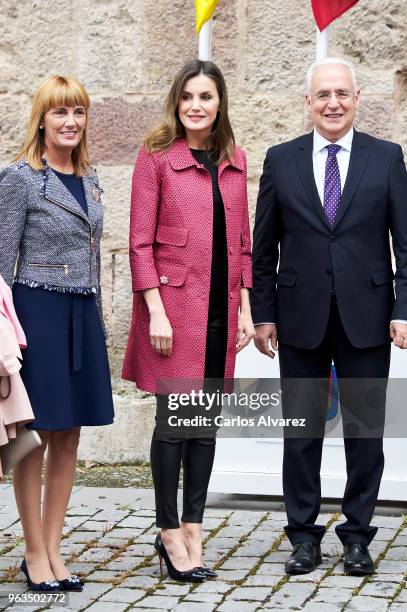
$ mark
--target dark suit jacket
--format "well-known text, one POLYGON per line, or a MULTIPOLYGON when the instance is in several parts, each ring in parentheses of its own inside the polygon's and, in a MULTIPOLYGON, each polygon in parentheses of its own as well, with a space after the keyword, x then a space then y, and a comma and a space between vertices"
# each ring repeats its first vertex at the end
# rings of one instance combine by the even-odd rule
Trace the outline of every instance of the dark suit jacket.
POLYGON ((351 343, 358 348, 371 347, 389 342, 389 324, 391 319, 407 319, 407 175, 400 146, 355 131, 347 177, 334 226, 329 225, 315 184, 312 159, 313 132, 268 150, 260 183, 254 232, 252 310, 254 323, 277 322, 279 341, 295 347, 311 349, 320 345, 327 327, 332 289, 336 292, 340 317, 351 343), (396 301, 394 295, 389 231, 392 237, 396 264, 395 285, 396 301))

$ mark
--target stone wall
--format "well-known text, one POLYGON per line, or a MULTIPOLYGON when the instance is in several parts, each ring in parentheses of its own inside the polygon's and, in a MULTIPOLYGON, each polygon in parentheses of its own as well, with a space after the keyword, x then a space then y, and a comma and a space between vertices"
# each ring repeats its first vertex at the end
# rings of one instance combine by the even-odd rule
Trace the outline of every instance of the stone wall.
MULTIPOLYGON (((148 433, 152 426, 152 401, 142 401, 132 385, 120 380, 120 368, 128 330, 131 295, 127 250, 130 182, 133 163, 145 131, 159 118, 163 100, 173 75, 184 61, 197 56, 197 39, 194 33, 194 0, 68 0, 52 5, 43 2, 3 0, 0 27, 0 164, 9 163, 22 142, 32 94, 41 81, 51 74, 74 74, 86 85, 92 100, 90 135, 92 156, 105 190, 105 226, 103 248, 103 291, 105 315, 110 334, 109 346, 118 419, 117 427, 89 433, 84 437, 83 455, 112 460, 137 458, 146 454, 148 433)), ((249 194, 252 219, 263 158, 268 146, 295 137, 310 127, 304 105, 304 74, 315 53, 315 28, 308 0, 221 0, 215 18, 213 59, 222 69, 229 85, 232 122, 238 141, 247 151, 249 167, 249 194)), ((363 95, 357 126, 377 136, 399 141, 407 151, 407 4, 404 0, 361 0, 354 8, 333 25, 329 53, 346 57, 355 63, 363 95)))

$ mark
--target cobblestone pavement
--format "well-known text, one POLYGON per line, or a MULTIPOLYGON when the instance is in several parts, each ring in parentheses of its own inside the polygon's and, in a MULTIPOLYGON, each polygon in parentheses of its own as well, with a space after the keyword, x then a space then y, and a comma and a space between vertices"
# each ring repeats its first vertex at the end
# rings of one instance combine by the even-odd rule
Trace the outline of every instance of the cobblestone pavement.
MULTIPOLYGON (((300 609, 309 612, 407 610, 407 521, 401 516, 376 516, 373 523, 380 528, 370 549, 378 570, 371 578, 345 577, 341 557, 341 547, 333 529, 340 518, 339 514, 325 513, 318 519, 327 525, 328 531, 323 541, 323 564, 311 574, 289 578, 284 573, 284 562, 291 548, 284 534, 285 515, 282 510, 253 509, 241 510, 233 502, 228 509, 223 504, 209 503, 205 520, 205 560, 217 569, 219 578, 199 585, 174 583, 167 578, 160 579, 158 560, 153 547, 155 532, 153 491, 144 489, 110 489, 75 487, 66 522, 63 552, 72 571, 86 577, 86 585, 82 593, 70 593, 68 607, 53 605, 53 610, 90 610, 94 612, 121 612, 127 610, 173 610, 189 612, 249 612, 257 610, 300 609)), ((1 485, 0 490, 0 603, 0 609, 27 611, 45 609, 47 604, 29 604, 9 606, 9 594, 26 593, 27 589, 19 569, 24 548, 11 485, 1 485)))

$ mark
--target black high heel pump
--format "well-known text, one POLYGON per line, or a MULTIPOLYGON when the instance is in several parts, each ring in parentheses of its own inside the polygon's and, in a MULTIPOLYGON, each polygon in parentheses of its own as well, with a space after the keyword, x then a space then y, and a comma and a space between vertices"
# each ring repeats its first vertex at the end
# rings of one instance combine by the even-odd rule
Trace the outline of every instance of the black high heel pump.
POLYGON ((170 578, 177 581, 194 582, 203 582, 206 578, 205 574, 201 570, 200 568, 192 568, 191 570, 183 571, 177 570, 173 565, 162 541, 160 534, 158 534, 155 540, 154 547, 158 554, 160 563, 160 574, 163 575, 162 568, 163 559, 166 565, 168 574, 170 578))

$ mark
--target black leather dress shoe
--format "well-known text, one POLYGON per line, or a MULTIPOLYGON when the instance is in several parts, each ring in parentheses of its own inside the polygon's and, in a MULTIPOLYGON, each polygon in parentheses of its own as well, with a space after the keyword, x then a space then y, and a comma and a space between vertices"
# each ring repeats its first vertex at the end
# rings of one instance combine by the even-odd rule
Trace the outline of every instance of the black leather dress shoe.
POLYGON ((374 566, 373 561, 369 553, 367 545, 363 543, 355 543, 344 546, 344 567, 345 573, 349 575, 360 576, 372 574, 374 573, 374 566))
POLYGON ((320 546, 308 541, 296 544, 290 557, 285 564, 285 569, 286 573, 291 575, 304 574, 308 573, 316 569, 316 568, 322 561, 320 546))

